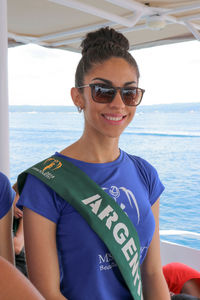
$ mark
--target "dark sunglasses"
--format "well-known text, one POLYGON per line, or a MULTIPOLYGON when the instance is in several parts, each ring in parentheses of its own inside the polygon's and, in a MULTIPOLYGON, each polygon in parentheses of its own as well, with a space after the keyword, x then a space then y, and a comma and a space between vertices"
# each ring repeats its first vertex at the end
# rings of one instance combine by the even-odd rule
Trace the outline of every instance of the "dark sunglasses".
POLYGON ((89 87, 91 88, 91 92, 92 98, 95 102, 100 103, 111 103, 115 97, 117 93, 117 89, 118 91, 119 89, 122 100, 126 106, 136 106, 140 104, 145 90, 137 87, 112 87, 107 86, 104 84, 95 83, 93 84, 89 84, 78 87, 76 88, 80 89, 85 87, 89 87))

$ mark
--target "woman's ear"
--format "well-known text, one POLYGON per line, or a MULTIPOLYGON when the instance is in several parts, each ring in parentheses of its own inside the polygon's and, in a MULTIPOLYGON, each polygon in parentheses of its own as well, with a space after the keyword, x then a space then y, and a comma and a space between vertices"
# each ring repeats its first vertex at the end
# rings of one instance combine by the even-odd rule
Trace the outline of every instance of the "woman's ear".
POLYGON ((72 89, 71 87, 71 97, 73 101, 74 105, 82 109, 84 107, 84 103, 82 95, 77 88, 73 87, 72 89))

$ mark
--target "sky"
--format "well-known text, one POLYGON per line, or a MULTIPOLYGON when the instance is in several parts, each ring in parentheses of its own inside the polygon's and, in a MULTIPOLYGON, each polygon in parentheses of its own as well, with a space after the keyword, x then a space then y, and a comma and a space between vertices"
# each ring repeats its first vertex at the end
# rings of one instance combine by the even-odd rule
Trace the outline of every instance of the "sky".
MULTIPOLYGON (((33 44, 21 46, 8 49, 9 101, 9 105, 73 105, 70 94, 70 90, 74 85, 74 76, 77 65, 81 57, 80 54, 62 50, 44 48, 33 44)), ((139 87, 144 88, 145 92, 142 102, 143 105, 192 102, 200 102, 200 42, 194 41, 137 50, 131 52, 138 64, 141 76, 140 77, 139 87)))

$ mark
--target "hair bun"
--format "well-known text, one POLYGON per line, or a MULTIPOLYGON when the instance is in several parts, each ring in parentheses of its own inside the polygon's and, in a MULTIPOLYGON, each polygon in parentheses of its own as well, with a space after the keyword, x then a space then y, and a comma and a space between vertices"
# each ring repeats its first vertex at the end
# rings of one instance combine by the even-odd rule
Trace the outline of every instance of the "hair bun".
POLYGON ((85 38, 82 42, 81 45, 82 51, 82 55, 86 54, 87 50, 92 48, 101 47, 106 44, 115 45, 125 50, 128 50, 129 48, 129 42, 127 38, 120 33, 111 28, 107 27, 96 30, 98 31, 88 33, 85 38))

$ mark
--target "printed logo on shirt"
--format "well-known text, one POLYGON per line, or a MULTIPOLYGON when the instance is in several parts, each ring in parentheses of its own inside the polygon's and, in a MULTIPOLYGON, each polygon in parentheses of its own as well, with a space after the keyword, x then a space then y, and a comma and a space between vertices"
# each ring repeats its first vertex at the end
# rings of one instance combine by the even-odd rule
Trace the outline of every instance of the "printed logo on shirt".
POLYGON ((117 267, 117 265, 112 256, 111 253, 103 253, 105 254, 100 254, 98 255, 99 265, 99 270, 102 271, 107 271, 113 268, 113 267, 117 267))
MULTIPOLYGON (((114 267, 117 267, 117 263, 116 265, 114 258, 113 260, 112 254, 108 252, 109 253, 100 254, 98 255, 99 265, 99 270, 102 271, 106 271, 110 270, 114 267)), ((141 247, 140 250, 140 260, 142 256, 142 255, 144 251, 147 251, 147 247, 141 247)))
POLYGON ((105 191, 109 194, 110 194, 113 199, 117 202, 118 202, 117 199, 118 197, 120 200, 120 195, 122 199, 123 197, 124 199, 124 195, 128 201, 124 201, 119 204, 121 209, 126 213, 126 207, 128 202, 131 208, 135 207, 137 215, 137 224, 139 224, 140 220, 140 214, 138 204, 136 199, 132 191, 124 187, 119 187, 119 188, 113 185, 109 188, 101 188, 105 191))
MULTIPOLYGON (((118 187, 113 185, 109 188, 102 188, 103 190, 108 192, 113 199, 117 202, 121 201, 120 200, 120 195, 122 199, 125 194, 125 196, 128 201, 124 201, 119 204, 121 209, 128 215, 125 210, 128 202, 131 208, 135 207, 136 209, 138 220, 137 224, 139 224, 140 218, 140 214, 139 209, 136 198, 135 197, 132 191, 124 187, 118 187), (124 193, 124 195, 121 194, 124 193)), ((145 246, 140 248, 140 260, 146 251, 147 251, 148 247, 145 246)))

